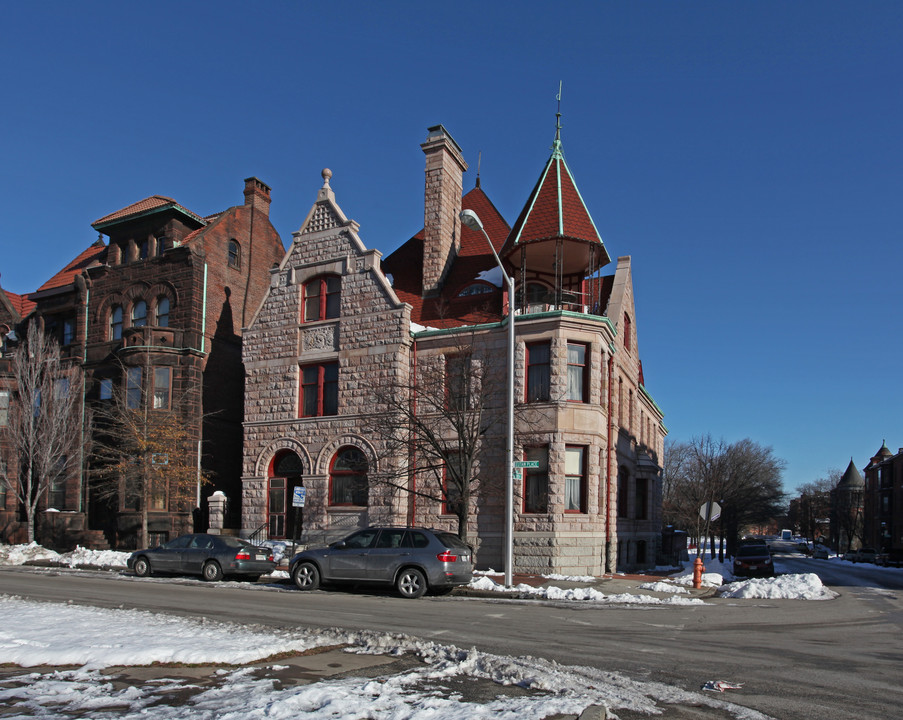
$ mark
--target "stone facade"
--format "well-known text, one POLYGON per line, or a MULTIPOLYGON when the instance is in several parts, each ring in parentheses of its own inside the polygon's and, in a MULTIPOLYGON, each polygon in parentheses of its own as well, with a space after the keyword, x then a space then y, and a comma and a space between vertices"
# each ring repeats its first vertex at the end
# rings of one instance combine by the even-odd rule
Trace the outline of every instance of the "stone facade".
MULTIPOLYGON (((514 484, 514 568, 515 572, 593 574, 655 565, 661 530, 661 461, 665 433, 662 414, 645 387, 638 349, 630 257, 619 258, 614 274, 603 278, 595 271, 609 260, 581 200, 575 216, 554 220, 547 232, 541 224, 557 212, 573 213, 579 198, 573 185, 545 192, 545 183, 569 174, 557 149, 551 160, 560 166, 543 176, 514 228, 510 228, 479 187, 461 197, 461 174, 466 168, 459 148, 442 126, 434 126, 422 148, 426 156, 425 229, 384 260, 366 246, 337 205, 327 170, 317 199, 280 266, 272 271, 269 293, 246 333, 243 354, 247 374, 243 478, 242 533, 297 538, 304 544, 336 539, 354 528, 376 523, 417 524, 457 531, 458 518, 439 500, 420 493, 430 480, 425 453, 389 446, 381 433, 373 432, 373 417, 397 412, 379 388, 403 388, 416 412, 425 413, 426 383, 443 383, 441 372, 467 347, 483 378, 492 373, 505 380, 508 320, 515 321, 515 460, 538 457, 539 470, 514 484), (462 207, 479 212, 487 235, 517 283, 516 298, 509 298, 492 275, 496 263, 482 234, 462 227, 456 216, 462 207), (369 487, 351 503, 340 501, 334 488, 348 480, 341 470, 347 452, 362 459, 369 487), (320 292, 338 293, 339 303, 324 315, 314 313, 320 292), (292 490, 303 484, 307 491, 303 515, 291 508, 292 490), (549 385, 540 398, 529 396, 538 375, 549 385), (334 391, 336 404, 313 407, 334 391), (530 216, 537 207, 545 220, 530 216)), ((486 432, 481 436, 467 530, 480 567, 504 566, 505 396, 500 389, 485 396, 486 432)))

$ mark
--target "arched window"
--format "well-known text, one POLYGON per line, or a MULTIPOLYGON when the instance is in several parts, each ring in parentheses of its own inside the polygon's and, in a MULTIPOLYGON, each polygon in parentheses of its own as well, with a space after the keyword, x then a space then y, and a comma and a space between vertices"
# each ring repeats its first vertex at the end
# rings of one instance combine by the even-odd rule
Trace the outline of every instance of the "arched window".
POLYGON ((155 325, 159 327, 169 327, 169 321, 170 303, 169 298, 162 296, 157 300, 155 325))
POLYGON ((341 281, 340 277, 333 275, 328 275, 312 279, 304 284, 304 322, 311 322, 321 320, 338 318, 340 313, 340 301, 341 281))
POLYGON ((368 499, 368 485, 367 478, 368 466, 367 461, 362 451, 354 447, 344 447, 337 452, 333 459, 330 471, 330 505, 361 506, 366 508, 368 499))
POLYGON ((118 340, 122 338, 123 320, 123 309, 121 305, 115 305, 111 307, 110 314, 110 340, 118 340))
POLYGON ((147 323, 147 306, 145 300, 137 300, 132 307, 131 320, 131 327, 144 327, 147 323))
POLYGON ((232 268, 240 268, 241 259, 240 252, 240 247, 238 243, 235 239, 231 239, 228 244, 228 266, 232 268))

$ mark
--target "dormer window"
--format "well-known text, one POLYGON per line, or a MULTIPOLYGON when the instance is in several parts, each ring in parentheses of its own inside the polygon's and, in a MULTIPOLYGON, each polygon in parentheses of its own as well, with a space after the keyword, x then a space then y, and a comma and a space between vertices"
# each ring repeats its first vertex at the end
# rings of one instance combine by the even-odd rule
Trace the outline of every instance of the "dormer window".
POLYGON ((238 243, 235 239, 231 239, 228 244, 228 256, 227 261, 230 268, 236 269, 240 268, 241 259, 240 254, 240 247, 238 243))
POLYGON ((492 293, 496 288, 488 283, 482 282, 474 282, 464 287, 457 295, 457 297, 464 297, 488 294, 492 293))
POLYGON ((304 284, 304 322, 311 322, 322 320, 338 318, 340 313, 340 303, 341 281, 340 277, 332 275, 317 277, 304 284))

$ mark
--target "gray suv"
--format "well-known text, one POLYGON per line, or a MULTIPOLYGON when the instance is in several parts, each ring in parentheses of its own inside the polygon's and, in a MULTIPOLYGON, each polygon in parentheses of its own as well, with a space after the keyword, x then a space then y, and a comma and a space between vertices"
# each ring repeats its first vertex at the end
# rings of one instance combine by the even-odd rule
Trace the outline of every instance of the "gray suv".
POLYGON ((404 598, 418 598, 428 590, 435 594, 444 594, 451 591, 455 586, 468 584, 472 580, 473 564, 473 550, 457 536, 449 532, 422 528, 368 527, 324 548, 309 549, 295 555, 290 562, 289 573, 300 590, 315 590, 323 583, 368 583, 393 585, 404 598))

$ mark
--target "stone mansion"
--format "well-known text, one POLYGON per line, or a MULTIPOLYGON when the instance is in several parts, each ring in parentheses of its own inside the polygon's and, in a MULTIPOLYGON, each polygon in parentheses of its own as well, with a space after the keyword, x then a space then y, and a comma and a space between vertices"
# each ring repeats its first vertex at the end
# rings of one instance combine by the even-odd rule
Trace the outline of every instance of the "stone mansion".
POLYGON ((387 257, 365 245, 357 225, 339 206, 328 169, 317 197, 281 262, 270 270, 268 291, 241 336, 245 379, 241 534, 311 541, 330 540, 369 524, 414 524, 458 530, 460 503, 467 503, 466 533, 480 567, 502 568, 505 524, 505 394, 491 390, 476 398, 428 402, 456 379, 506 382, 508 322, 515 322, 515 397, 514 458, 526 466, 514 483, 514 572, 592 574, 654 566, 661 535, 661 466, 665 431, 663 415, 646 388, 640 359, 630 257, 618 257, 613 272, 603 270, 612 263, 562 152, 557 132, 551 154, 513 227, 501 216, 477 181, 473 190, 463 193, 464 158, 461 149, 442 125, 431 127, 421 147, 426 157, 424 228, 387 257), (419 432, 449 446, 444 462, 466 455, 469 481, 466 491, 449 491, 448 476, 413 432, 400 444, 394 429, 429 413, 445 419, 419 432), (452 410, 482 422, 474 448, 461 449, 452 410), (481 219, 486 235, 462 225, 459 213, 468 208, 481 219), (492 248, 515 283, 514 297, 507 293, 492 248), (305 487, 304 511, 292 507, 296 488, 305 487))

